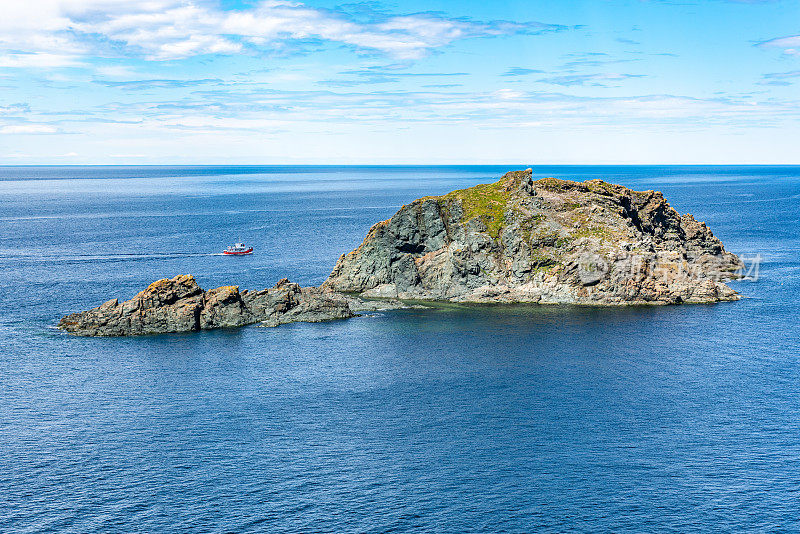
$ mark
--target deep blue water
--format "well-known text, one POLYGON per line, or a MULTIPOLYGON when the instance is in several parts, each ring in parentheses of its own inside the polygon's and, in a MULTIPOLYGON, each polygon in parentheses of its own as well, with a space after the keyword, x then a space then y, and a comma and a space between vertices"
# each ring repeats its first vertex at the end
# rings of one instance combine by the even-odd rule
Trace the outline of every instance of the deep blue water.
POLYGON ((127 299, 155 279, 191 272, 205 289, 228 283, 261 289, 286 276, 305 285, 323 282, 339 254, 355 248, 371 225, 417 197, 494 180, 513 167, 0 167, 0 532, 332 532, 795 531, 800 529, 800 256, 800 167, 535 167, 535 175, 586 179, 599 177, 637 189, 660 189, 675 208, 707 222, 733 253, 762 254, 759 280, 732 284, 748 298, 736 303, 652 308, 494 307, 395 311, 338 322, 120 339, 78 339, 52 329, 61 315, 95 306, 112 297, 127 299), (256 246, 256 255, 238 258, 213 255, 237 239, 256 246))

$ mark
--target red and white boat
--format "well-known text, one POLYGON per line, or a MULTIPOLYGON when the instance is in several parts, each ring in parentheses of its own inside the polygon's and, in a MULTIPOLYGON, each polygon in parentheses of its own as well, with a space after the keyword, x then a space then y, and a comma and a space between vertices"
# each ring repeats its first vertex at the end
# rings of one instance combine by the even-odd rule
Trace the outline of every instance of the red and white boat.
POLYGON ((229 246, 223 251, 223 255, 247 255, 253 253, 253 247, 248 247, 241 243, 236 243, 235 245, 229 246))

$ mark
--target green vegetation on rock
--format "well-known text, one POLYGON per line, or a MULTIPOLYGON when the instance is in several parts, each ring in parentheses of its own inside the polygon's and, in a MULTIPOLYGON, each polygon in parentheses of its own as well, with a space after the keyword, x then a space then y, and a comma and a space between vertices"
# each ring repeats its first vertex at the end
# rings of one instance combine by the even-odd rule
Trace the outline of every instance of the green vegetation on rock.
POLYGON ((568 191, 576 188, 577 183, 552 177, 546 177, 534 182, 535 186, 548 191, 568 191))
POLYGON ((469 188, 454 191, 440 197, 425 197, 429 198, 436 198, 441 203, 460 201, 463 210, 462 221, 466 222, 477 218, 481 220, 486 227, 488 233, 493 239, 497 239, 505 222, 505 212, 511 193, 507 189, 507 182, 503 180, 490 184, 482 184, 469 188))

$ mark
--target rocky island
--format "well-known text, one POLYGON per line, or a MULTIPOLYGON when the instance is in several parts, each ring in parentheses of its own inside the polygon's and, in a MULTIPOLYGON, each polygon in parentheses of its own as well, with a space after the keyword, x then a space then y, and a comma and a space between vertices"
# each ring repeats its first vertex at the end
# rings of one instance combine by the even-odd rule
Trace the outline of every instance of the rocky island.
POLYGON ((660 304, 712 302, 738 299, 738 295, 721 281, 735 277, 742 265, 738 257, 728 252, 705 224, 672 209, 659 191, 638 192, 599 180, 576 182, 549 178, 533 181, 531 170, 507 173, 499 182, 456 191, 443 196, 421 198, 401 208, 392 218, 374 225, 359 248, 341 257, 322 288, 374 297, 471 302, 519 302, 617 305, 634 304, 660 304))
POLYGON ((373 225, 360 247, 340 257, 328 279, 319 287, 303 288, 285 279, 269 289, 242 292, 234 285, 203 291, 190 275, 157 281, 125 303, 112 300, 94 309, 62 317, 58 327, 74 334, 89 336, 117 336, 190 331, 261 323, 267 327, 301 320, 312 322, 352 317, 361 311, 403 307, 403 300, 503 303, 613 305, 701 303, 737 300, 740 296, 723 282, 738 277, 743 265, 737 256, 726 251, 707 225, 672 209, 659 191, 640 192, 599 180, 577 182, 548 178, 533 181, 532 170, 509 172, 497 182, 455 191, 442 196, 422 198, 402 207, 391 219, 373 225))

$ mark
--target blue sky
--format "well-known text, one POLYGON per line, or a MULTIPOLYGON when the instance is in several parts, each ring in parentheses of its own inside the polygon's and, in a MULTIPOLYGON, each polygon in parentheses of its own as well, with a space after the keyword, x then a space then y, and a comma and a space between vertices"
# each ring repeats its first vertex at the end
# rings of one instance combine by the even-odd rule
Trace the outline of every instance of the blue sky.
POLYGON ((795 0, 754 0, 418 1, 372 2, 217 0, 31 0, 6 4, 0 24, 0 164, 357 164, 800 163, 800 3, 795 0))

